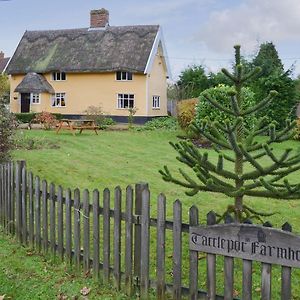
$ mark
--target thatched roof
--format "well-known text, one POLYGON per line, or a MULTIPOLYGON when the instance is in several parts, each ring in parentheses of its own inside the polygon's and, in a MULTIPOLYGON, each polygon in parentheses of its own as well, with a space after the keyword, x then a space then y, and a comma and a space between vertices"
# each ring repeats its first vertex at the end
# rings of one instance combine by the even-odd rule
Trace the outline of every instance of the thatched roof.
POLYGON ((9 58, 4 58, 0 59, 0 74, 3 72, 6 66, 9 61, 10 58, 8 57, 9 58))
POLYGON ((55 92, 53 88, 42 75, 35 73, 28 73, 23 79, 20 84, 16 87, 15 92, 24 93, 42 93, 44 92, 53 93, 55 92))
POLYGON ((7 74, 25 74, 30 72, 43 73, 55 71, 70 72, 107 72, 119 70, 135 72, 144 72, 156 37, 159 29, 159 25, 140 25, 136 26, 113 26, 102 29, 95 30, 86 28, 82 29, 57 30, 45 31, 26 31, 21 40, 14 55, 11 60, 7 68, 7 74))

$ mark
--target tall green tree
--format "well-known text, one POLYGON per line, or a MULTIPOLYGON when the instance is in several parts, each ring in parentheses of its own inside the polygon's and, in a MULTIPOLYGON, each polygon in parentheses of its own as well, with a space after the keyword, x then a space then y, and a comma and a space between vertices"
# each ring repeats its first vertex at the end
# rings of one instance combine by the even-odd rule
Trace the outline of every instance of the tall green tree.
POLYGON ((285 71, 282 62, 274 45, 272 42, 262 43, 256 57, 253 59, 252 64, 255 67, 259 66, 262 70, 261 76, 258 80, 252 81, 249 84, 256 96, 256 102, 259 102, 262 98, 266 97, 271 90, 277 90, 279 93, 274 99, 266 111, 260 112, 260 116, 265 115, 271 120, 277 120, 279 127, 283 128, 287 118, 296 118, 295 109, 296 105, 299 101, 299 96, 296 91, 295 81, 291 77, 292 70, 285 71))
POLYGON ((270 75, 275 72, 283 73, 284 72, 284 68, 275 46, 272 42, 268 42, 261 44, 258 53, 255 57, 252 62, 253 66, 258 66, 262 69, 261 76, 262 77, 266 77, 270 75))
POLYGON ((190 67, 189 67, 182 72, 179 77, 177 84, 181 91, 182 95, 182 97, 186 99, 189 98, 194 98, 199 96, 201 92, 208 88, 209 88, 209 81, 204 69, 204 67, 200 65, 194 65, 190 67))
POLYGON ((272 103, 272 99, 277 95, 277 91, 270 91, 269 95, 250 108, 244 108, 242 89, 244 85, 260 73, 261 68, 257 67, 249 73, 245 74, 240 55, 240 46, 235 46, 235 66, 233 74, 223 68, 222 71, 233 84, 234 90, 227 93, 231 103, 231 108, 225 107, 207 94, 206 99, 215 109, 222 110, 228 117, 232 115, 233 121, 226 119, 222 122, 213 122, 207 118, 199 124, 193 123, 192 130, 196 133, 201 134, 214 144, 214 150, 218 156, 217 162, 210 158, 207 151, 201 150, 188 141, 181 141, 172 145, 178 153, 178 160, 190 168, 193 173, 178 169, 183 177, 179 178, 171 173, 166 165, 160 172, 165 181, 174 183, 187 189, 187 195, 193 196, 202 191, 207 192, 221 193, 233 199, 233 204, 228 206, 227 210, 220 216, 220 220, 228 214, 232 214, 236 221, 240 222, 246 219, 261 219, 268 215, 256 211, 244 203, 244 197, 249 196, 282 199, 300 199, 300 184, 291 184, 286 176, 300 169, 300 153, 288 148, 279 155, 274 152, 272 145, 290 139, 294 134, 295 122, 287 121, 285 129, 277 130, 274 122, 270 123, 266 117, 262 117, 253 128, 246 129, 245 123, 248 117, 266 109, 272 103), (268 137, 262 142, 257 137, 264 133, 268 133, 268 137))

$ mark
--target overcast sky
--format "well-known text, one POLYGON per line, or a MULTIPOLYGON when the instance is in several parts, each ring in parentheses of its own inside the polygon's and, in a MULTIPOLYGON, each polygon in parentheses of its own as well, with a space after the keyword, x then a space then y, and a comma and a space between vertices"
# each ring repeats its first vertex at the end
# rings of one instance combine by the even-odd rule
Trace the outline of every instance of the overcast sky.
POLYGON ((0 49, 8 56, 12 55, 25 30, 80 28, 89 26, 89 10, 105 7, 110 13, 110 25, 158 24, 162 26, 173 79, 176 79, 182 70, 192 64, 203 64, 208 71, 216 71, 222 67, 230 65, 233 58, 233 44, 241 44, 243 54, 250 59, 257 51, 259 44, 266 41, 273 41, 286 68, 296 65, 295 75, 300 74, 300 0, 294 0, 140 0, 102 0, 53 0, 49 1, 37 0, 14 0, 6 1, 0 0, 0 49))

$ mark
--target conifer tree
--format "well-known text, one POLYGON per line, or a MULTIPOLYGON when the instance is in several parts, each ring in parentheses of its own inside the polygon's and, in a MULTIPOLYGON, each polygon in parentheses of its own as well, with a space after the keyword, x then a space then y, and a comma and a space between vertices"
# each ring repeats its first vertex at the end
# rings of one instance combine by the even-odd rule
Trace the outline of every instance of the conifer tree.
POLYGON ((262 71, 259 67, 245 74, 241 63, 240 46, 235 47, 235 64, 233 74, 223 68, 222 71, 233 84, 233 90, 229 92, 228 96, 231 100, 231 110, 225 107, 215 99, 211 99, 208 94, 205 99, 216 109, 222 110, 226 115, 234 117, 234 121, 225 120, 221 123, 205 119, 198 124, 194 122, 191 127, 194 132, 203 136, 212 142, 214 151, 219 155, 216 162, 209 157, 209 153, 199 149, 189 141, 182 141, 171 144, 178 153, 178 160, 192 169, 194 176, 179 168, 182 178, 175 178, 166 166, 160 171, 165 181, 174 183, 187 188, 186 194, 192 196, 201 191, 221 193, 234 199, 233 205, 229 205, 226 211, 220 215, 220 221, 229 213, 236 221, 241 222, 247 219, 258 219, 262 221, 262 217, 270 215, 258 212, 244 204, 244 196, 283 199, 300 199, 300 184, 291 184, 286 176, 300 169, 300 153, 296 153, 288 148, 280 155, 276 155, 271 144, 286 141, 294 135, 295 122, 286 121, 286 128, 277 131, 275 122, 270 123, 266 117, 260 118, 255 126, 249 130, 245 126, 245 121, 249 115, 258 113, 266 109, 276 95, 277 91, 271 91, 267 97, 249 109, 242 109, 243 98, 241 91, 242 87, 255 77, 262 71), (267 136, 261 143, 262 139, 257 137, 267 132, 267 136))

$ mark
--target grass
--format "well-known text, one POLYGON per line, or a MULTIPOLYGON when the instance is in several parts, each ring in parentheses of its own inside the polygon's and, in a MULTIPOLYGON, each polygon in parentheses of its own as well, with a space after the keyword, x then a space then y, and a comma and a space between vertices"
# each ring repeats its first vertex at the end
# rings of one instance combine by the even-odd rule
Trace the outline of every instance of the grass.
POLYGON ((88 299, 128 299, 122 294, 116 292, 112 287, 105 285, 100 285, 87 275, 77 274, 71 270, 63 263, 59 262, 55 262, 49 257, 34 252, 30 249, 19 245, 14 239, 7 236, 0 232, 0 296, 5 295, 4 299, 23 300, 33 300, 37 299, 50 300, 57 299, 61 300, 74 299, 87 299, 81 294, 81 290, 86 286, 89 290, 88 299))
MULTIPOLYGON (((163 181, 158 171, 163 165, 167 165, 171 171, 176 172, 180 164, 176 159, 176 153, 167 142, 177 140, 176 132, 158 131, 138 132, 133 131, 119 132, 102 131, 98 136, 91 132, 85 132, 81 135, 72 136, 69 132, 62 132, 58 135, 51 131, 25 131, 21 133, 28 139, 35 140, 36 144, 48 145, 48 148, 28 151, 20 150, 14 151, 14 159, 26 159, 28 168, 36 175, 65 188, 76 188, 92 190, 96 188, 102 190, 106 187, 112 189, 118 185, 124 190, 127 185, 132 185, 141 181, 148 182, 151 190, 151 215, 156 218, 156 199, 159 193, 163 192, 167 198, 167 217, 172 219, 172 204, 174 200, 181 199, 183 206, 183 220, 188 221, 188 209, 195 204, 199 207, 201 223, 205 221, 206 214, 211 210, 222 212, 232 200, 223 195, 217 195, 210 193, 200 193, 192 197, 186 196, 183 188, 163 181)), ((280 227, 284 222, 289 221, 293 226, 293 231, 300 234, 300 225, 298 221, 300 217, 300 201, 284 201, 247 197, 246 204, 259 211, 267 212, 274 211, 279 213, 267 219, 276 227, 280 227)), ((167 247, 166 267, 169 271, 167 275, 168 280, 171 281, 172 259, 172 247, 167 247)), ((299 149, 299 143, 295 141, 290 141, 284 144, 275 145, 275 150, 278 154, 286 147, 299 149)), ((259 291, 260 274, 258 265, 254 270, 253 279, 256 284, 255 289, 259 291)), ((188 242, 187 235, 183 237, 183 259, 188 259, 188 242)), ((238 296, 240 288, 241 268, 236 267, 236 290, 238 296)), ((155 262, 155 232, 153 228, 151 243, 151 257, 155 262)), ((187 285, 188 271, 188 264, 184 264, 183 281, 187 285)), ((299 182, 300 171, 291 175, 290 179, 295 182, 299 182)), ((218 275, 218 292, 222 295, 222 276, 218 275)), ((280 282, 273 284, 274 296, 279 294, 280 282)), ((295 296, 300 294, 300 286, 295 278, 295 296)), ((205 289, 205 278, 201 277, 199 281, 201 287, 205 289)), ((200 269, 205 271, 205 260, 200 260, 200 269)), ((210 150, 209 156, 216 160, 218 156, 210 150)), ((168 233, 167 238, 168 245, 172 245, 171 237, 168 233)), ((153 277, 155 273, 155 265, 151 265, 151 272, 153 277)), ((279 270, 274 269, 273 275, 280 276, 279 270)), ((218 269, 218 274, 222 272, 221 265, 218 269)))

